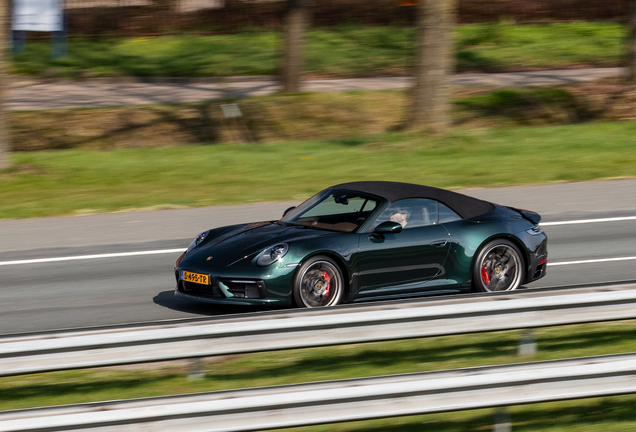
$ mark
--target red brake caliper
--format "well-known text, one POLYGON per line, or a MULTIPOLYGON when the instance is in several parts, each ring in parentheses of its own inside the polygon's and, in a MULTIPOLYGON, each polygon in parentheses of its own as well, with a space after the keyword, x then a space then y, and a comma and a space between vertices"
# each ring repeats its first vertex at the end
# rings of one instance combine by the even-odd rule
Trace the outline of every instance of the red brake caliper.
POLYGON ((484 284, 488 285, 490 284, 490 280, 488 272, 485 266, 482 266, 481 271, 481 277, 484 284))
POLYGON ((329 296, 330 292, 330 278, 327 272, 325 271, 323 271, 324 279, 326 283, 326 285, 325 290, 323 294, 323 298, 325 298, 329 296))

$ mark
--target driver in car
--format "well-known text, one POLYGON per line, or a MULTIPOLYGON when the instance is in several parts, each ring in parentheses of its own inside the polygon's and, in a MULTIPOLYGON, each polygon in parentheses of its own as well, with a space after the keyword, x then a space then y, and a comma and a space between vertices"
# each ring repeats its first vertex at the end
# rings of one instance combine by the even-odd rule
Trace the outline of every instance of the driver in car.
POLYGON ((407 225, 408 214, 407 211, 399 207, 398 207, 393 210, 393 212, 390 217, 390 220, 397 223, 401 224, 403 228, 407 225))

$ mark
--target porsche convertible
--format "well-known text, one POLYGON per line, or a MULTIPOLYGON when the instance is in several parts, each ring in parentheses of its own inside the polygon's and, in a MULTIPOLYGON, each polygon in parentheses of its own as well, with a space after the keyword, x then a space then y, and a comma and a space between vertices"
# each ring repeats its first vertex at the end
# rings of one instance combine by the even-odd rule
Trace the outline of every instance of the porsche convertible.
POLYGON ((547 237, 539 226, 540 216, 534 212, 495 204, 447 190, 407 183, 370 181, 340 184, 323 190, 298 206, 287 209, 280 220, 235 225, 212 229, 199 234, 177 261, 174 269, 177 297, 226 305, 265 305, 313 308, 347 303, 477 291, 482 292, 510 291, 545 276, 547 262, 547 237))

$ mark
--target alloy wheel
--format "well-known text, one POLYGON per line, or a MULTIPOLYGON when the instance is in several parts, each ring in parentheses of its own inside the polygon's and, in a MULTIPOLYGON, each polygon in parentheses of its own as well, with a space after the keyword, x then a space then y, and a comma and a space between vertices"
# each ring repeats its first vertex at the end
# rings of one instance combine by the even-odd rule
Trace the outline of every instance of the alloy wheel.
POLYGON ((482 291, 492 292, 499 291, 509 291, 518 288, 521 283, 522 275, 522 268, 521 259, 517 250, 511 245, 507 243, 499 243, 490 246, 482 253, 478 268, 479 274, 480 287, 482 291))
POLYGON ((298 293, 303 306, 310 308, 332 306, 339 303, 342 293, 342 277, 339 269, 331 262, 324 260, 319 260, 313 262, 301 271, 298 293))

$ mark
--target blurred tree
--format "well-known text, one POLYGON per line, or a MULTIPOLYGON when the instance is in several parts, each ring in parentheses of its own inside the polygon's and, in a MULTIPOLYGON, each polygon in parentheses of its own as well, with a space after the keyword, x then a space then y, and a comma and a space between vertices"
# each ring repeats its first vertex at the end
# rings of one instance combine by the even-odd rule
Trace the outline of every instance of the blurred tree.
POLYGON ((417 7, 418 32, 416 42, 416 59, 415 84, 408 128, 416 130, 426 130, 437 134, 446 132, 451 125, 451 104, 452 74, 454 70, 454 49, 452 37, 455 13, 455 0, 419 0, 417 7))
POLYGON ((636 0, 630 0, 630 26, 629 49, 629 74, 631 83, 636 84, 636 0))
POLYGON ((299 92, 303 63, 302 48, 303 40, 308 16, 309 0, 287 0, 287 7, 285 19, 285 30, 284 53, 282 72, 283 91, 287 93, 295 93, 299 92))
POLYGON ((8 47, 9 47, 10 21, 9 0, 0 0, 0 169, 8 168, 10 164, 9 151, 9 135, 4 107, 7 94, 7 70, 8 68, 6 63, 8 47))

